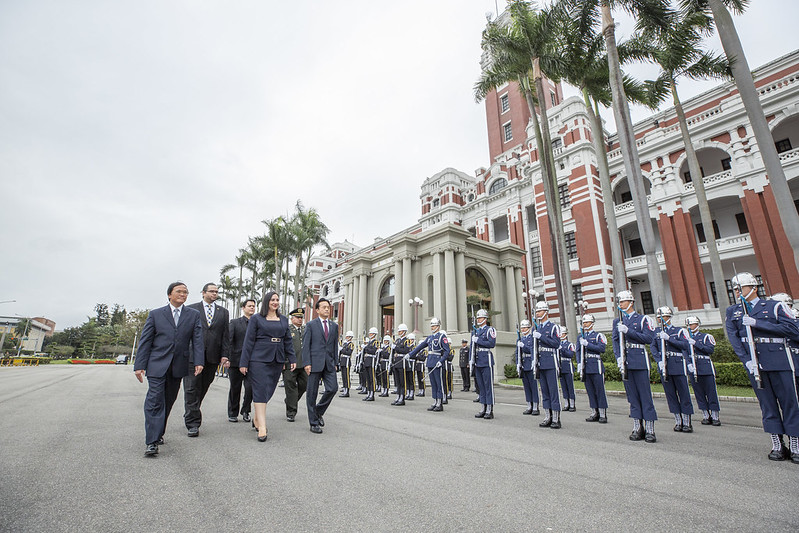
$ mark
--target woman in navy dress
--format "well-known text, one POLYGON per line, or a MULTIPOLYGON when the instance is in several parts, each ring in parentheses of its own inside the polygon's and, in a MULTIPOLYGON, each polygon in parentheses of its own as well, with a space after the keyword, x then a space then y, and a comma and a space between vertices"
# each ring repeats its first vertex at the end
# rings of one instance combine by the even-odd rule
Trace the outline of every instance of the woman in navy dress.
POLYGON ((275 390, 285 363, 289 361, 291 370, 295 370, 296 360, 288 318, 279 313, 280 300, 277 292, 269 291, 263 301, 260 312, 253 315, 249 322, 244 340, 240 362, 240 371, 249 377, 252 384, 253 404, 253 423, 258 431, 258 440, 262 442, 267 440, 267 431, 265 415, 266 405, 275 390))

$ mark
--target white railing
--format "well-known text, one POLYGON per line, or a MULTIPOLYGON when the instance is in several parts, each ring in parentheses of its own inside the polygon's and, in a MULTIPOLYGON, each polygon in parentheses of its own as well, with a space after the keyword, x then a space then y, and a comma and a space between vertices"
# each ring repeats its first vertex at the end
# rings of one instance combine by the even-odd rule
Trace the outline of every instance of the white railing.
MULTIPOLYGON (((707 176, 702 179, 706 189, 716 185, 720 185, 727 182, 732 181, 735 179, 731 170, 724 170, 724 171, 707 176)), ((684 184, 684 188, 685 192, 693 192, 695 189, 693 181, 688 183, 684 184)))
POLYGON ((793 149, 779 154, 781 163, 784 164, 795 161, 795 160, 799 160, 799 148, 795 148, 793 149))
MULTIPOLYGON (((642 255, 625 259, 625 265, 628 276, 631 270, 635 270, 646 269, 647 265, 646 256, 642 255)), ((658 251, 656 254, 656 258, 660 266, 665 265, 665 260, 664 255, 662 251, 658 251)))
MULTIPOLYGON (((626 213, 630 211, 634 211, 634 204, 632 200, 621 204, 614 205, 614 212, 618 215, 626 213)), ((652 206, 651 194, 646 197, 647 202, 647 206, 652 206)))
POLYGON ((539 231, 537 230, 533 230, 529 231, 529 239, 531 242, 540 240, 539 239, 539 231))
MULTIPOLYGON (((751 234, 747 233, 715 240, 719 253, 725 253, 741 250, 750 250, 752 247, 751 234)), ((707 243, 698 243, 698 249, 700 257, 703 257, 708 255, 707 243)))

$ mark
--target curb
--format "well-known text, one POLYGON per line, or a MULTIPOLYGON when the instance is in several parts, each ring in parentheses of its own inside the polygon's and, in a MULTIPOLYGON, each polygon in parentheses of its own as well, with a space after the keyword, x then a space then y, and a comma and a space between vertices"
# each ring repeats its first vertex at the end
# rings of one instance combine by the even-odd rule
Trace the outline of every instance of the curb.
MULTIPOLYGON (((758 403, 757 397, 722 396, 719 396, 719 401, 724 401, 744 403, 758 403)), ((495 387, 511 390, 518 389, 523 391, 523 386, 503 383, 496 383, 495 387)), ((626 396, 625 391, 616 391, 606 390, 606 394, 609 396, 626 396)), ((665 393, 657 392, 652 392, 653 398, 664 398, 666 397, 665 393)), ((582 394, 586 394, 586 390, 575 388, 575 393, 582 394)), ((694 394, 691 394, 692 399, 696 401, 694 394)))

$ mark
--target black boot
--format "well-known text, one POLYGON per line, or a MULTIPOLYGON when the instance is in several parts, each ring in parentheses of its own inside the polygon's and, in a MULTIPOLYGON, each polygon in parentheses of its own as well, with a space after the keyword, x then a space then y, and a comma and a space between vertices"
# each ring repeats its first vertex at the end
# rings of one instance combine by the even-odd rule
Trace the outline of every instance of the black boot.
POLYGON ((691 420, 691 415, 682 414, 682 419, 682 432, 687 433, 692 433, 693 431, 691 420))
POLYGON ((441 399, 440 399, 436 401, 436 405, 435 406, 434 411, 439 412, 443 411, 443 403, 441 399))
POLYGON ((585 419, 587 423, 588 422, 595 422, 599 420, 599 413, 598 409, 593 409, 592 411, 592 415, 585 419))
POLYGON ((547 410, 545 418, 540 424, 539 422, 539 427, 550 427, 552 424, 552 412, 551 410, 547 410))
POLYGON ((552 422, 550 426, 551 429, 560 429, 561 427, 560 416, 561 411, 553 411, 552 414, 552 422))
POLYGON ((652 443, 656 442, 656 437, 654 431, 654 421, 645 421, 645 442, 652 443))
POLYGON ((606 408, 601 408, 599 411, 599 417, 598 422, 601 424, 606 424, 607 422, 606 412, 606 408))
POLYGON ((486 412, 483 418, 489 420, 494 418, 493 411, 493 404, 488 404, 486 412))
POLYGON ((400 395, 396 401, 395 401, 394 405, 400 406, 404 406, 405 405, 404 396, 400 395))
POLYGON ((645 436, 645 432, 644 425, 642 420, 637 420, 639 421, 634 422, 634 428, 629 438, 630 440, 634 441, 638 441, 643 440, 645 436))
POLYGON ((775 434, 771 434, 772 444, 772 451, 768 455, 768 459, 774 461, 783 461, 791 457, 790 451, 784 444, 783 439, 783 435, 775 434))
POLYGON ((482 404, 482 408, 481 411, 475 414, 475 418, 484 418, 486 414, 487 408, 486 404, 482 404))
POLYGON ((534 403, 536 402, 532 403, 532 410, 531 415, 535 416, 539 416, 540 415, 540 411, 538 407, 538 403, 534 403))

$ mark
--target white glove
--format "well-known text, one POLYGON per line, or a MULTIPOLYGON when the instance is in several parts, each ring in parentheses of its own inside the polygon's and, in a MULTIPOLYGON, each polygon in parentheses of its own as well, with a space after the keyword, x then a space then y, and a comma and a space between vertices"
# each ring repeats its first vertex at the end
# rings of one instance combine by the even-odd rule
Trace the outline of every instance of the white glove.
POLYGON ((663 361, 659 361, 658 363, 658 367, 662 375, 663 372, 664 374, 664 365, 663 361))
POLYGON ((520 340, 518 342, 517 340, 517 345, 519 348, 523 348, 524 346, 524 342, 520 340))
POLYGON ((478 337, 474 335, 471 338, 471 342, 474 343, 476 343, 478 339, 478 337))
POLYGON ((693 374, 694 372, 694 365, 691 363, 690 362, 687 366, 688 371, 693 374))
POLYGON ((443 365, 442 364, 441 362, 437 362, 434 368, 439 368, 443 365))
POLYGON ((758 321, 750 316, 747 315, 742 318, 742 323, 744 326, 755 327, 757 322, 758 321))
POLYGON ((406 361, 410 360, 410 358, 409 354, 405 354, 403 358, 404 361, 406 361))
POLYGON ((583 338, 580 338, 580 341, 579 341, 582 346, 587 347, 588 345, 588 343, 587 339, 583 338))
POLYGON ((536 331, 534 331, 533 334, 532 334, 535 339, 540 339, 542 335, 541 334, 540 332, 536 331))
POLYGON ((660 331, 658 335, 659 338, 666 341, 670 338, 669 334, 664 331, 660 331))
POLYGON ((754 375, 755 370, 754 363, 753 361, 749 360, 744 363, 746 367, 750 374, 754 375))
POLYGON ((692 338, 689 337, 688 339, 688 343, 692 346, 694 346, 696 343, 696 341, 692 338))
POLYGON ((522 367, 519 365, 517 365, 517 373, 520 377, 522 374, 522 367))
POLYGON ((396 344, 392 343, 390 346, 392 350, 394 350, 396 346, 396 344))
POLYGON ((577 368, 577 372, 580 373, 581 373, 583 369, 583 365, 582 363, 578 363, 577 368))
POLYGON ((625 325, 621 323, 620 322, 617 326, 617 329, 620 333, 625 334, 628 332, 628 327, 625 325))
POLYGON ((617 365, 620 371, 623 370, 623 362, 622 358, 618 358, 617 361, 617 365))

